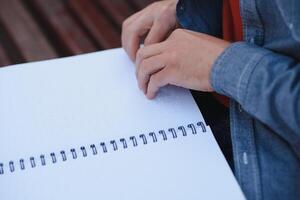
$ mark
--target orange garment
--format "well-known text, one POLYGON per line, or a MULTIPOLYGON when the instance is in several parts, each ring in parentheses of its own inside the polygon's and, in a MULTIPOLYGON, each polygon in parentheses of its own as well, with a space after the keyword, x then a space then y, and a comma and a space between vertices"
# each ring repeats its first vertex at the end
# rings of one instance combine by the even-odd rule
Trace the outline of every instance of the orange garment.
MULTIPOLYGON (((243 39, 243 34, 242 21, 240 13, 239 0, 223 0, 223 28, 223 39, 232 42, 242 41, 243 39)), ((215 93, 214 92, 214 96, 219 100, 219 102, 228 107, 229 103, 229 99, 227 97, 219 95, 215 93)))

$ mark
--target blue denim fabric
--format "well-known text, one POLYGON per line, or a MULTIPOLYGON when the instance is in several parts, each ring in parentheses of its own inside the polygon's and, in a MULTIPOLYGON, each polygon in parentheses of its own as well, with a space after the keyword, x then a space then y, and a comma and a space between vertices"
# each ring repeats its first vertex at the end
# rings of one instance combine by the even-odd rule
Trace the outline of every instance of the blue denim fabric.
POLYGON ((188 2, 180 1, 177 6, 177 16, 180 20, 181 25, 185 28, 191 30, 208 34, 219 37, 221 36, 222 25, 221 27, 219 22, 220 22, 222 18, 222 7, 221 0, 211 0, 207 1, 199 0, 188 0, 188 2), (197 11, 201 10, 201 12, 197 11))
MULTIPOLYGON (((233 43, 217 60, 214 64, 211 75, 212 85, 217 92, 231 98, 230 115, 231 133, 234 157, 235 175, 247 198, 252 199, 300 199, 300 61, 300 0, 240 0, 240 7, 243 24, 244 42, 233 43)), ((220 30, 221 20, 210 12, 220 12, 220 9, 208 0, 179 0, 177 14, 179 22, 186 28, 214 35, 218 35, 214 30, 220 30), (210 10, 208 15, 206 9, 210 10)))

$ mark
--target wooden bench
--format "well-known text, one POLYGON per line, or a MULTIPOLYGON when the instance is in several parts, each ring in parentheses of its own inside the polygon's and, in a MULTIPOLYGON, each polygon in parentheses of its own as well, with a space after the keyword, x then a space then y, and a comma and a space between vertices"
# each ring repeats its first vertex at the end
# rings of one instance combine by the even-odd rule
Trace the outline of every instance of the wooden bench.
POLYGON ((155 0, 1 0, 0 13, 0 66, 4 66, 12 64, 41 60, 74 55, 96 51, 110 48, 119 47, 121 44, 120 39, 121 27, 122 23, 126 18, 154 1, 155 0))

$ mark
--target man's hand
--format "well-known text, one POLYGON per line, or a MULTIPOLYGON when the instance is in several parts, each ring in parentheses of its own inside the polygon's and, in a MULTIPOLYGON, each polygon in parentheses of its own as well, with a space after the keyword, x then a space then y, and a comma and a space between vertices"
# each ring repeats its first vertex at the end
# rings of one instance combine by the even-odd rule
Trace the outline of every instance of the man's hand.
POLYGON ((137 53, 136 64, 137 67, 136 72, 139 86, 149 99, 153 99, 160 88, 166 85, 170 84, 183 87, 185 88, 208 92, 213 90, 210 79, 211 68, 218 57, 229 45, 229 43, 225 41, 208 35, 181 29, 176 29, 166 41, 141 48, 137 53))
POLYGON ((125 50, 131 59, 135 61, 137 50, 139 49, 142 39, 145 38, 144 44, 145 46, 156 43, 160 42, 166 39, 172 31, 176 28, 177 24, 176 17, 176 7, 178 0, 166 0, 151 4, 150 6, 128 18, 123 24, 122 33, 122 45, 125 50))

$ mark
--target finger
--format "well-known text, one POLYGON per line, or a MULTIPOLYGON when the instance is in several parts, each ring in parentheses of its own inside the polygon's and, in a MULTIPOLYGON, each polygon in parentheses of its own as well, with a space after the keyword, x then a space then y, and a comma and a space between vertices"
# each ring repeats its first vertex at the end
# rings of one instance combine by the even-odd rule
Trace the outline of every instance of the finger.
POLYGON ((137 50, 139 49, 141 41, 141 37, 147 33, 151 27, 152 25, 152 21, 151 17, 146 17, 148 16, 144 15, 136 19, 130 23, 125 23, 125 24, 122 30, 122 45, 125 50, 131 59, 134 61, 136 56, 137 50))
POLYGON ((148 34, 144 42, 144 45, 147 46, 153 44, 158 43, 166 39, 167 38, 171 28, 168 26, 164 24, 163 24, 159 21, 155 21, 148 34))
POLYGON ((136 58, 136 54, 140 46, 140 39, 139 35, 135 33, 131 33, 129 36, 125 36, 126 38, 124 39, 125 41, 123 45, 123 47, 130 58, 133 62, 134 62, 136 58))
POLYGON ((145 46, 139 49, 136 55, 136 62, 135 60, 136 67, 137 73, 139 69, 138 69, 140 65, 143 60, 148 58, 154 56, 158 55, 162 53, 166 47, 166 45, 163 41, 163 43, 159 43, 147 46, 145 46))
POLYGON ((167 68, 165 68, 163 69, 155 74, 154 74, 150 77, 150 81, 149 81, 146 95, 148 99, 154 99, 156 95, 156 94, 160 88, 165 86, 169 84, 169 78, 170 76, 168 71, 167 68))
POLYGON ((142 13, 142 11, 138 12, 129 17, 123 22, 122 26, 121 39, 122 45, 126 51, 126 48, 125 48, 128 35, 127 35, 129 30, 132 25, 137 19, 141 17, 142 13))
POLYGON ((178 38, 182 37, 183 34, 188 34, 188 32, 187 32, 183 29, 177 28, 179 29, 176 29, 171 33, 167 39, 168 40, 178 40, 178 38))
POLYGON ((124 22, 127 22, 123 24, 123 25, 127 23, 128 24, 130 24, 140 17, 142 14, 143 16, 143 11, 145 10, 140 10, 142 11, 139 11, 128 17, 124 22))
POLYGON ((160 55, 154 56, 149 58, 142 61, 139 67, 139 70, 137 74, 137 78, 139 87, 146 95, 149 80, 150 80, 151 75, 156 73, 165 67, 165 58, 161 53, 160 55))

